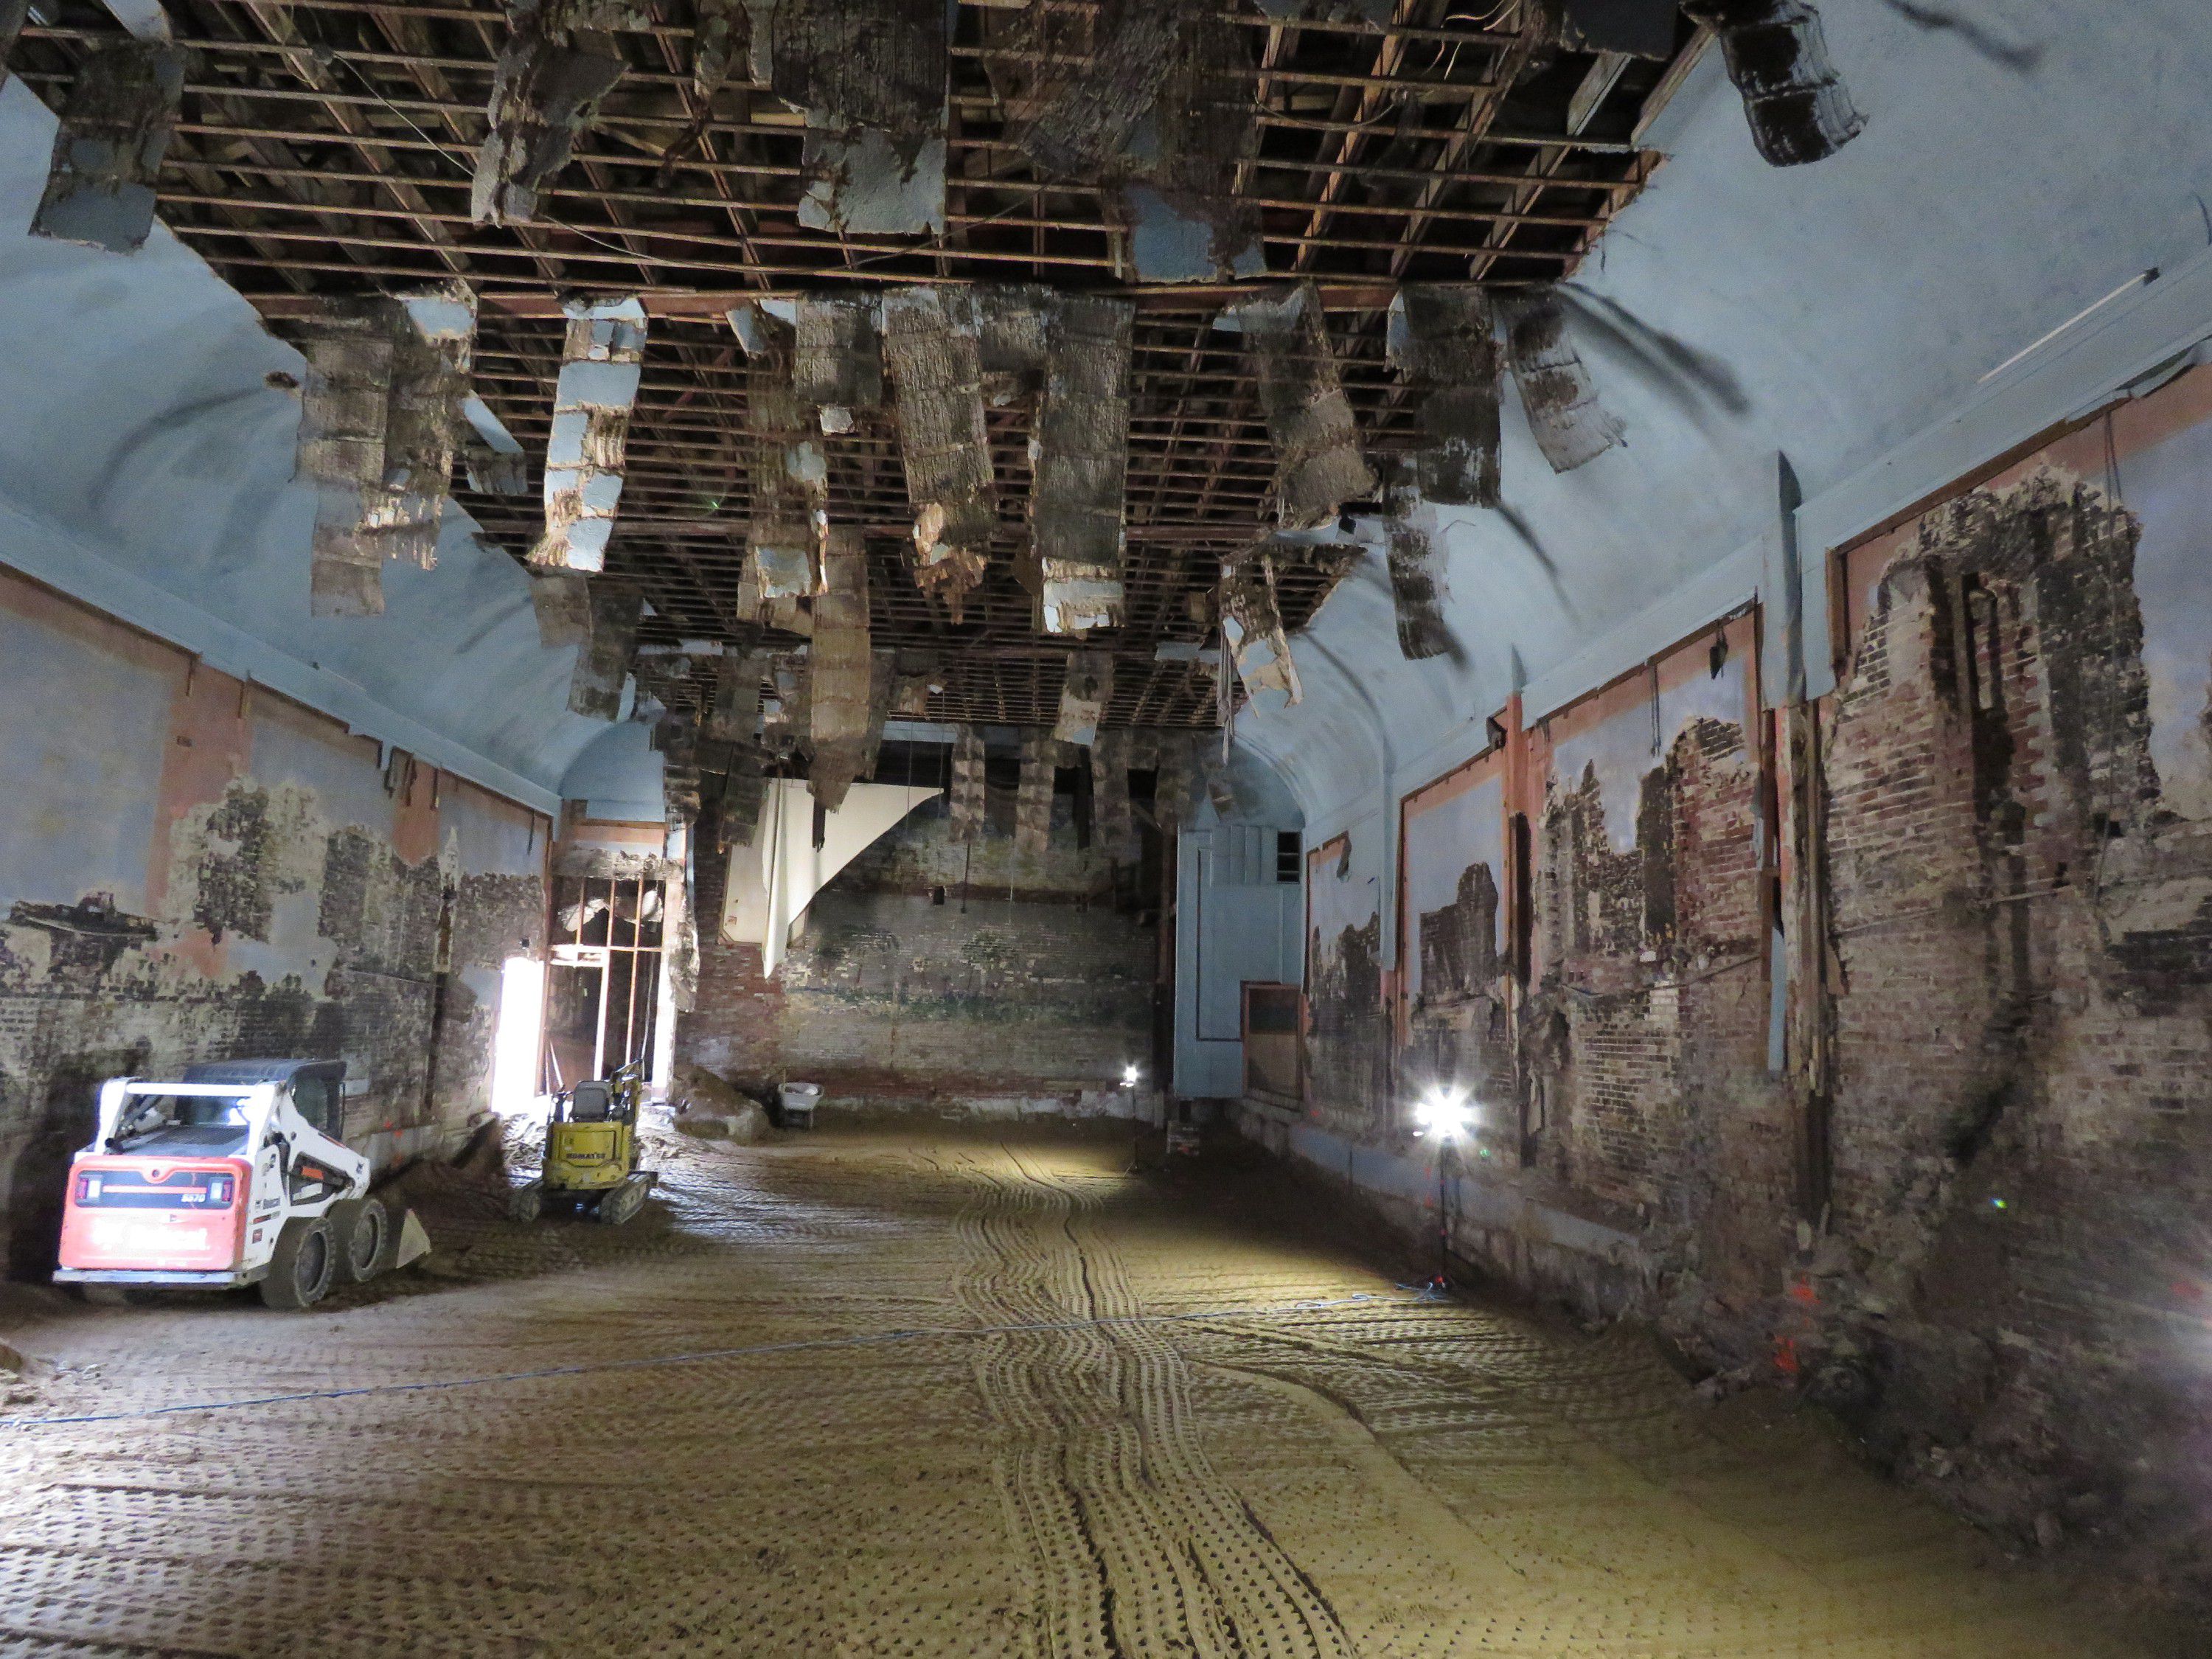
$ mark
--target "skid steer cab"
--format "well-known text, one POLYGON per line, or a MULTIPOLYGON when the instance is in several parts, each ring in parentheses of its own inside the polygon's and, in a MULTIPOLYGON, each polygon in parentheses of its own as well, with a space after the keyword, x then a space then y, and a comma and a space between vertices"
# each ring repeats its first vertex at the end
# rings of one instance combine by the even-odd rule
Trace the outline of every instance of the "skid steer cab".
POLYGON ((656 1179, 656 1172, 640 1169, 641 1152, 636 1130, 644 1080, 642 1062, 631 1062, 605 1079, 581 1081, 555 1096, 549 1121, 539 1178, 514 1190, 509 1213, 516 1220, 530 1221, 555 1210, 589 1216, 603 1223, 619 1224, 638 1214, 656 1179))
MULTIPOLYGON (((188 1066, 176 1081, 118 1077, 100 1085, 95 1139, 72 1159, 55 1282, 84 1286, 220 1289, 255 1284, 269 1306, 299 1310, 320 1300, 334 1283, 362 1283, 386 1264, 392 1224, 380 1200, 368 1196, 369 1160, 339 1140, 344 1061, 271 1059, 188 1066)), ((408 1244, 428 1247, 410 1214, 408 1244)))

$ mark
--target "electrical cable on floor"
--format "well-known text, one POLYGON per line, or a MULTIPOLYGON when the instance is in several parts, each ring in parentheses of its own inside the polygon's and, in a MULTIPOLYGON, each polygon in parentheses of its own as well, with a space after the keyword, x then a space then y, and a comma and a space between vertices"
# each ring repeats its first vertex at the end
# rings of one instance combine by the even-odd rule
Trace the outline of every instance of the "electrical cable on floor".
POLYGON ((377 1395, 440 1391, 508 1382, 718 1361, 775 1353, 882 1346, 921 1340, 1083 1330, 1104 1328, 1196 1322, 1225 1317, 1264 1317, 1329 1310, 1384 1300, 1372 1292, 1271 1305, 1224 1308, 1177 1314, 1138 1315, 991 1326, 911 1328, 864 1335, 800 1340, 724 1349, 558 1366, 441 1381, 365 1385, 358 1388, 291 1392, 222 1401, 185 1403, 132 1410, 52 1417, 0 1418, 0 1431, 149 1419, 165 1416, 233 1410, 249 1407, 377 1395))

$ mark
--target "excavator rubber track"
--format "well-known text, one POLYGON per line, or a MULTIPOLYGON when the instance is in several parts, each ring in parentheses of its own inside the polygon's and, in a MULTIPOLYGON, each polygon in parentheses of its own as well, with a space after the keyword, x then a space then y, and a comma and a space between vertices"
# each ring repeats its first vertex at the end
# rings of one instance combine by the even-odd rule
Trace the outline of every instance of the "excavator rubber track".
POLYGON ((641 1208, 657 1178, 657 1171, 634 1172, 620 1185, 606 1191, 599 1200, 593 1209, 594 1217, 603 1224, 612 1225, 625 1223, 635 1217, 641 1208))

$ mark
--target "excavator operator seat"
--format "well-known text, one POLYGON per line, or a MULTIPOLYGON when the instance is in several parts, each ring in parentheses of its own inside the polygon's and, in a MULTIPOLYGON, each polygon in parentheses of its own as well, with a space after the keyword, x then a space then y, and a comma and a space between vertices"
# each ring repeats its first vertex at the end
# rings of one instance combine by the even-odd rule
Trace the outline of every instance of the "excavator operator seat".
POLYGON ((581 1081, 574 1085, 571 1098, 571 1120, 579 1122, 598 1122, 608 1121, 611 1114, 611 1095, 608 1084, 603 1080, 581 1081))

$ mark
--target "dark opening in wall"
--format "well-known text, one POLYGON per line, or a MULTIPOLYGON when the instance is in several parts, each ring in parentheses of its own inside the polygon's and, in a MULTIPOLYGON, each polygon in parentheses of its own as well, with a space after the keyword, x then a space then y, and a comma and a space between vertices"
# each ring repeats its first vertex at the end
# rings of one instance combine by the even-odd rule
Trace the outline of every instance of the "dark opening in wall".
POLYGON ((1276 839, 1276 879, 1279 884, 1295 884, 1299 880, 1303 855, 1301 834, 1296 831, 1279 831, 1276 839))
POLYGON ((1055 768, 1054 788, 1055 796, 1069 796, 1073 802, 1072 820, 1078 849, 1088 850, 1092 842, 1092 811, 1091 774, 1086 759, 1085 764, 1075 767, 1055 768))
POLYGON ((1510 969, 1516 981, 1525 988, 1531 974, 1534 918, 1533 842, 1529 819, 1525 813, 1515 813, 1511 820, 1510 872, 1510 969))

